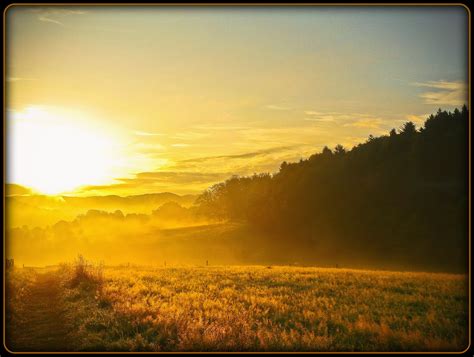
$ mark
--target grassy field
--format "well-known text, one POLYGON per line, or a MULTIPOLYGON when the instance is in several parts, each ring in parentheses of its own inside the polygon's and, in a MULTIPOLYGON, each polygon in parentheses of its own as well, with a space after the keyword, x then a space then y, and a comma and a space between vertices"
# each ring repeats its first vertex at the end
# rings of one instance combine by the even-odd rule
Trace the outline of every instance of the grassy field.
POLYGON ((15 269, 7 274, 7 346, 14 351, 270 351, 462 351, 468 345, 468 306, 467 277, 463 275, 391 272, 298 267, 258 266, 232 267, 165 267, 157 268, 131 267, 81 268, 79 272, 72 266, 63 266, 57 269, 15 269))

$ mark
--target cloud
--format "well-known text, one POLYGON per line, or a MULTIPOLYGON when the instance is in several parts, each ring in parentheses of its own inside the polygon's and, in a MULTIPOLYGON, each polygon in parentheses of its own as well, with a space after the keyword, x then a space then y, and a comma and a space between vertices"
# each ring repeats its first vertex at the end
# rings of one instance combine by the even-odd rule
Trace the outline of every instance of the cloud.
POLYGON ((332 122, 335 120, 333 116, 331 115, 322 115, 324 116, 304 118, 304 120, 308 121, 325 122, 332 122))
POLYGON ((465 104, 467 101, 467 84, 461 81, 450 81, 438 80, 440 81, 416 82, 411 84, 417 87, 426 88, 434 89, 433 90, 422 93, 418 96, 424 100, 425 104, 444 105, 450 105, 455 106, 465 104))
POLYGON ((213 184, 220 182, 232 176, 232 174, 227 172, 204 173, 198 172, 158 171, 160 172, 141 172, 130 178, 120 178, 116 180, 119 183, 108 185, 93 185, 82 187, 79 191, 84 194, 94 194, 103 193, 110 194, 114 193, 119 194, 153 193, 162 192, 173 192, 179 194, 196 193, 200 193, 213 184))
POLYGON ((366 118, 362 119, 356 120, 353 122, 344 124, 344 126, 349 127, 356 127, 365 128, 380 129, 383 122, 382 119, 378 118, 366 118))
POLYGON ((343 121, 352 120, 355 118, 366 117, 372 117, 372 115, 367 113, 342 112, 328 111, 324 112, 309 110, 303 112, 310 117, 305 117, 305 120, 314 121, 335 121, 339 122, 343 121))
POLYGON ((448 90, 454 90, 458 89, 463 86, 464 86, 464 83, 457 81, 452 82, 440 80, 441 81, 430 81, 422 83, 418 82, 413 83, 413 85, 420 87, 425 87, 441 89, 448 90))
POLYGON ((284 106, 282 106, 270 104, 271 105, 266 105, 265 107, 266 109, 282 111, 286 111, 291 109, 291 108, 284 106))
POLYGON ((136 183, 157 182, 182 183, 198 183, 207 182, 215 180, 219 180, 230 175, 229 173, 214 173, 192 172, 159 171, 161 172, 143 172, 139 173, 133 178, 125 178, 119 180, 125 183, 136 183))
POLYGON ((172 139, 185 140, 195 140, 200 139, 206 137, 210 135, 210 133, 206 133, 191 131, 186 132, 178 133, 171 137, 172 139))
POLYGON ((322 115, 325 113, 316 111, 310 110, 308 110, 304 112, 307 115, 322 115))
POLYGON ((228 173, 225 178, 235 175, 240 175, 245 176, 263 172, 276 172, 283 161, 294 161, 312 154, 315 150, 314 146, 302 144, 297 145, 272 147, 265 149, 226 155, 199 157, 175 161, 172 165, 166 166, 166 170, 179 172, 212 173, 228 173))
POLYGON ((223 160, 240 159, 247 159, 256 157, 260 156, 264 156, 273 153, 285 151, 289 149, 294 148, 294 146, 279 146, 281 147, 276 147, 250 152, 238 154, 228 155, 214 156, 195 158, 191 159, 181 160, 180 163, 200 163, 213 160, 218 160, 225 159, 223 160))
POLYGON ((381 130, 384 128, 386 121, 378 117, 368 113, 339 112, 323 112, 308 110, 304 113, 309 116, 304 118, 305 122, 306 121, 326 123, 332 123, 340 125, 344 127, 351 127, 360 128, 377 129, 381 130))
POLYGON ((178 143, 170 145, 173 147, 182 148, 191 146, 190 144, 178 143))
POLYGON ((406 122, 406 120, 407 120, 412 122, 415 124, 422 125, 430 115, 431 114, 424 114, 418 115, 410 114, 408 115, 407 115, 405 120, 401 120, 401 121, 406 122))
POLYGON ((210 131, 208 130, 217 131, 241 131, 253 128, 250 126, 246 126, 226 125, 199 125, 194 127, 195 128, 201 130, 210 131))
POLYGON ((66 26, 63 23, 57 20, 56 20, 42 16, 38 17, 38 20, 44 22, 48 22, 60 25, 61 26, 66 26))
MULTIPOLYGON (((41 7, 37 8, 29 9, 29 13, 30 12, 37 14, 37 18, 39 21, 51 23, 64 27, 68 27, 64 22, 59 19, 64 19, 68 16, 77 15, 83 15, 88 13, 90 11, 78 10, 74 10, 61 8, 51 7, 41 7)), ((88 26, 82 26, 81 29, 88 30, 105 32, 120 33, 134 33, 137 31, 133 29, 123 28, 111 28, 100 26, 88 26)))
POLYGON ((80 10, 74 10, 62 8, 52 7, 40 7, 38 8, 34 8, 30 9, 30 12, 37 13, 45 15, 62 15, 60 16, 69 15, 80 15, 88 13, 86 12, 88 11, 80 10))
POLYGON ((59 20, 71 15, 82 15, 88 12, 81 10, 74 10, 61 8, 51 7, 40 7, 36 8, 30 9, 30 12, 37 14, 37 19, 42 22, 52 23, 63 27, 67 27, 63 22, 59 20))

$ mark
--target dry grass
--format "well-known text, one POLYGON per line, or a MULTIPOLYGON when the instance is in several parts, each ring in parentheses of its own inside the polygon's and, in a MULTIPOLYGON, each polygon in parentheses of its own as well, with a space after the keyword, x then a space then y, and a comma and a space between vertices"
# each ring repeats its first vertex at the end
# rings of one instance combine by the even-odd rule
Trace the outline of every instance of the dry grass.
POLYGON ((411 351, 462 351, 467 345, 467 276, 459 275, 358 271, 354 270, 283 267, 191 267, 169 268, 108 268, 104 270, 103 282, 95 287, 82 285, 64 289, 67 308, 75 325, 73 329, 79 350, 110 351, 411 351))

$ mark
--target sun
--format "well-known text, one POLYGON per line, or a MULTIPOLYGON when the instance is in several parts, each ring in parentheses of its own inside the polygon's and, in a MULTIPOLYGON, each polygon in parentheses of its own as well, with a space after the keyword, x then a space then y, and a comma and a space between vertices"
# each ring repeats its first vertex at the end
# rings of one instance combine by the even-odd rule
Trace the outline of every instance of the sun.
POLYGON ((59 113, 47 109, 35 107, 30 107, 21 112, 15 112, 7 117, 7 181, 32 188, 42 193, 53 195, 72 191, 80 186, 110 183, 113 178, 115 166, 120 159, 117 154, 117 142, 112 135, 93 125, 76 113, 59 113))

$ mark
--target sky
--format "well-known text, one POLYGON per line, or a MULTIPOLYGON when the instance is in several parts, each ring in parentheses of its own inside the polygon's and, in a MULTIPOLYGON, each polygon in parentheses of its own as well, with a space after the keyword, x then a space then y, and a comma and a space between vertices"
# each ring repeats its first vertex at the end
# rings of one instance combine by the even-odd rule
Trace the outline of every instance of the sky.
POLYGON ((369 135, 382 135, 410 120, 420 127, 428 116, 439 108, 450 110, 467 103, 468 79, 468 12, 461 6, 420 7, 298 6, 231 7, 227 6, 30 6, 11 6, 6 13, 6 91, 7 182, 26 186, 45 194, 94 195, 124 195, 160 192, 195 194, 231 176, 277 171, 282 161, 296 161, 321 151, 324 146, 344 145, 348 149, 366 140, 369 135))

